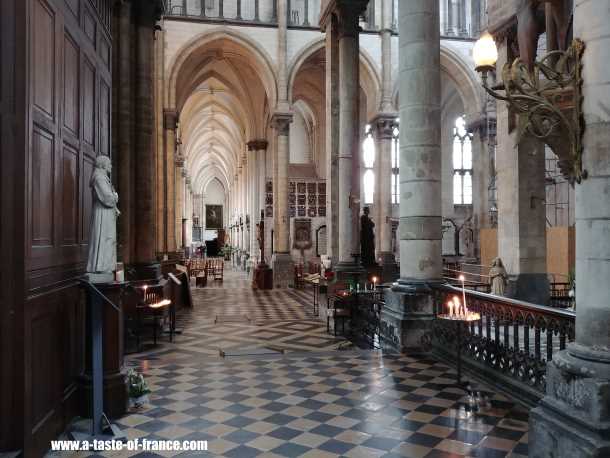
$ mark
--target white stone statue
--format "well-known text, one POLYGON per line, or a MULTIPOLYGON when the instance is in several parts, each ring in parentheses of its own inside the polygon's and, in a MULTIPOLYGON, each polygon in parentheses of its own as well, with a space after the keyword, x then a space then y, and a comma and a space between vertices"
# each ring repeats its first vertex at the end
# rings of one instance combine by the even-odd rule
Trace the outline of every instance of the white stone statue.
POLYGON ((489 273, 491 284, 491 293, 500 296, 504 296, 507 283, 508 276, 501 259, 497 256, 493 261, 489 273))
POLYGON ((92 281, 112 281, 117 259, 116 244, 117 246, 116 219, 120 214, 117 207, 118 197, 110 181, 111 161, 109 157, 101 155, 96 158, 95 167, 90 180, 90 185, 93 199, 89 238, 89 246, 88 261, 86 270, 92 281))

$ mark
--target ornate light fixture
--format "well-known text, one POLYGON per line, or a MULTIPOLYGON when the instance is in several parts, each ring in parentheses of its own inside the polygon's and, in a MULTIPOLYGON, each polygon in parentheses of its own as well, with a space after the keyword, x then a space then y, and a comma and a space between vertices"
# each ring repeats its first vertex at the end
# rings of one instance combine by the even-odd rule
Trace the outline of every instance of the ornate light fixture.
POLYGON ((518 139, 527 134, 543 141, 557 155, 561 172, 571 184, 578 183, 587 178, 587 171, 582 169, 582 155, 583 151, 582 138, 585 126, 582 114, 582 56, 585 46, 581 40, 575 39, 566 51, 551 51, 539 60, 535 61, 532 70, 518 57, 513 63, 506 63, 502 70, 502 84, 492 88, 487 85, 488 73, 495 70, 498 53, 493 37, 488 33, 484 33, 474 46, 473 57, 476 65, 475 70, 482 74, 482 85, 486 92, 496 99, 504 101, 518 116, 518 139))

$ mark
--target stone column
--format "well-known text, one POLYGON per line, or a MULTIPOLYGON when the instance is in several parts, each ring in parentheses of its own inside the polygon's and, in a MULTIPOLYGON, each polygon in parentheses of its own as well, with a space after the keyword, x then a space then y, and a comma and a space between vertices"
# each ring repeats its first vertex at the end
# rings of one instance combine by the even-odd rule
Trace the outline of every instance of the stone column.
POLYGON ((172 164, 174 164, 176 148, 176 135, 178 119, 177 113, 171 109, 164 112, 165 143, 165 157, 164 164, 165 188, 163 193, 164 197, 164 213, 163 218, 165 226, 164 231, 164 249, 165 253, 176 252, 175 225, 175 206, 174 202, 175 184, 175 177, 172 164))
POLYGON ((331 15, 325 23, 320 23, 325 33, 325 45, 326 109, 325 145, 327 154, 326 177, 326 189, 327 193, 326 204, 327 248, 327 253, 331 260, 333 267, 338 261, 338 243, 339 239, 338 224, 338 172, 339 140, 338 132, 339 128, 339 78, 340 74, 338 44, 338 28, 336 16, 331 15))
POLYGON ((252 176, 251 185, 252 210, 250 219, 251 247, 251 256, 260 258, 260 247, 257 238, 257 231, 256 226, 260 221, 261 210, 264 210, 265 204, 264 195, 265 197, 265 151, 267 147, 267 140, 252 140, 247 145, 250 153, 251 175, 252 176))
POLYGON ((434 316, 429 284, 442 281, 441 231, 441 115, 439 1, 399 2, 399 68, 400 90, 400 261, 400 281, 386 296, 386 303, 382 315, 382 346, 402 351, 421 350, 434 316))
POLYGON ((382 65, 381 71, 382 75, 382 89, 380 109, 380 113, 393 113, 395 109, 392 102, 392 95, 393 90, 392 85, 392 30, 393 4, 393 0, 382 0, 382 25, 381 29, 382 65))
POLYGON ((250 241, 248 221, 251 213, 250 200, 250 175, 249 170, 250 164, 249 164, 246 151, 242 156, 242 191, 244 211, 243 224, 244 251, 248 253, 250 252, 250 241))
POLYGON ((154 92, 153 88, 154 62, 154 29, 156 22, 156 7, 155 2, 140 2, 137 19, 136 87, 135 94, 135 163, 130 164, 135 168, 135 207, 133 240, 135 248, 132 265, 135 269, 139 278, 157 278, 160 274, 160 268, 155 256, 156 210, 154 189, 156 182, 155 176, 154 119, 154 92))
MULTIPOLYGON (((360 205, 360 201, 354 181, 360 178, 353 173, 359 169, 360 147, 359 115, 360 101, 359 68, 359 17, 366 8, 368 0, 329 0, 321 15, 320 23, 323 29, 329 24, 337 26, 339 69, 340 73, 338 97, 340 101, 339 110, 339 120, 338 171, 337 175, 338 186, 338 195, 336 211, 338 212, 338 245, 337 262, 335 269, 338 273, 337 277, 344 276, 359 275, 363 272, 359 262, 359 240, 354 232, 355 227, 358 223, 360 205)), ((327 97, 335 97, 331 92, 327 97)), ((334 187, 337 183, 330 183, 334 187)))
MULTIPOLYGON (((509 284, 506 292, 507 296, 532 303, 547 305, 549 298, 549 284, 546 272, 546 231, 545 148, 542 142, 530 136, 524 136, 517 145, 517 135, 516 128, 512 126, 511 116, 505 103, 499 103, 497 109, 497 153, 496 157, 498 209, 498 253, 509 275, 509 284)), ((502 68, 503 64, 508 58, 509 48, 506 41, 499 46, 498 68, 502 68)))
POLYGON ((377 222, 375 235, 378 240, 379 250, 376 257, 382 268, 382 282, 394 281, 398 278, 399 270, 392 249, 392 228, 391 224, 392 208, 392 196, 391 192, 392 166, 391 160, 392 150, 393 131, 396 126, 396 114, 380 114, 372 122, 376 148, 375 175, 378 184, 375 200, 375 206, 377 210, 377 222))
POLYGON ((115 105, 117 109, 113 124, 113 135, 116 139, 116 149, 113 155, 113 163, 117 180, 117 190, 119 194, 119 205, 122 215, 117 221, 118 243, 118 260, 127 264, 132 262, 132 248, 130 244, 132 233, 131 209, 133 198, 132 164, 136 161, 132 158, 133 150, 132 136, 133 124, 132 116, 131 79, 132 57, 131 34, 131 13, 132 7, 131 3, 121 3, 117 8, 119 16, 118 25, 114 35, 119 37, 118 56, 118 68, 114 70, 118 75, 114 80, 117 96, 115 105))
POLYGON ((293 279, 293 264, 289 246, 290 222, 288 211, 288 174, 289 152, 289 128, 293 115, 289 113, 275 113, 272 121, 276 134, 276 179, 274 183, 274 200, 276 204, 276 211, 274 215, 274 231, 275 237, 274 252, 272 258, 272 265, 275 288, 287 288, 293 279))
POLYGON ((610 23, 608 19, 610 0, 589 0, 576 2, 574 16, 574 35, 585 41, 584 65, 583 108, 586 127, 584 138, 583 168, 588 172, 588 178, 576 185, 576 342, 568 346, 567 350, 557 353, 547 368, 547 394, 530 416, 530 457, 577 458, 610 456, 610 281, 610 138, 610 90, 610 74, 603 63, 610 59, 610 23))
POLYGON ((179 147, 178 153, 175 157, 174 166, 174 203, 175 229, 176 251, 180 251, 184 248, 182 244, 182 226, 183 204, 183 188, 184 186, 183 173, 185 162, 179 147))

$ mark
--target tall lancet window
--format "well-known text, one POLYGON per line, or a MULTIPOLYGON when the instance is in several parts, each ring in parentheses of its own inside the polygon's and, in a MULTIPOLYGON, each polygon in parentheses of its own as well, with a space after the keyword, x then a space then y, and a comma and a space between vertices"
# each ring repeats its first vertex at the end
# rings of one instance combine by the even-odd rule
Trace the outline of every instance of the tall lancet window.
MULTIPOLYGON (((394 126, 393 133, 392 141, 391 160, 392 167, 391 184, 391 194, 392 204, 400 204, 400 194, 399 171, 399 128, 394 126)), ((398 123, 398 117, 397 119, 397 125, 398 123)))
POLYGON ((375 175, 373 170, 376 157, 375 144, 372 133, 372 129, 370 125, 366 125, 365 138, 363 145, 363 162, 365 171, 363 176, 364 196, 364 204, 374 204, 375 175))
POLYGON ((472 174, 473 170, 472 163, 472 134, 467 132, 465 120, 462 115, 455 122, 453 133, 453 163, 454 173, 453 177, 454 201, 454 205, 472 205, 472 174))

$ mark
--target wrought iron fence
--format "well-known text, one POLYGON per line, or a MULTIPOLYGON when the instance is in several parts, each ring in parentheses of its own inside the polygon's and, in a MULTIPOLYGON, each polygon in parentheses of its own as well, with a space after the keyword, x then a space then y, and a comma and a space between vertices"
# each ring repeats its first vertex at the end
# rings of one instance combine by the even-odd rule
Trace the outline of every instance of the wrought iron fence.
MULTIPOLYGON (((464 333, 462 352, 466 365, 489 381, 497 383, 526 402, 534 403, 544 395, 546 384, 546 366, 555 352, 565 349, 567 343, 574 340, 575 328, 575 312, 533 304, 474 291, 465 290, 468 309, 481 314, 481 320, 469 325, 464 333)), ((435 320, 433 327, 433 349, 443 357, 454 358, 456 354, 457 330, 453 323, 439 320, 435 320)), ((461 299, 462 289, 447 285, 436 287, 434 305, 436 314, 447 313, 445 304, 456 295, 461 299)))

